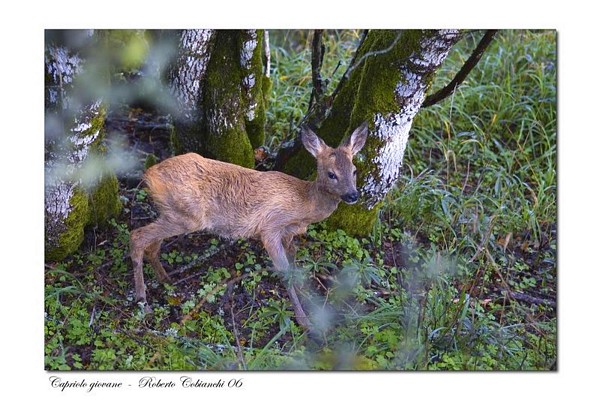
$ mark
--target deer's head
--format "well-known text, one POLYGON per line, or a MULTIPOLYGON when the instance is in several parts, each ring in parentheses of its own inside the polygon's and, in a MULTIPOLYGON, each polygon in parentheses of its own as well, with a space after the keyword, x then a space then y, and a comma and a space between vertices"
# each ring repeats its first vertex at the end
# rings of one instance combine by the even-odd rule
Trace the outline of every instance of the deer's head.
POLYGON ((356 168, 353 164, 352 159, 362 148, 365 144, 368 132, 368 123, 364 122, 345 140, 336 148, 331 148, 309 128, 305 126, 302 129, 302 141, 305 147, 317 160, 317 182, 319 189, 338 197, 345 202, 352 205, 358 201, 359 194, 356 188, 356 168))

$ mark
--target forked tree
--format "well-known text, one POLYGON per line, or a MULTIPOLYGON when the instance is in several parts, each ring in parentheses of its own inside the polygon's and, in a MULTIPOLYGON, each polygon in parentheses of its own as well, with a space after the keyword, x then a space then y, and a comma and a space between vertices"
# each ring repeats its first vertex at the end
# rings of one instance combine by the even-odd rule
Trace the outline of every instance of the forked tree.
MULTIPOLYGON (((352 234, 366 234, 370 232, 382 200, 398 179, 413 119, 422 106, 435 73, 461 35, 460 30, 371 30, 365 33, 345 74, 331 95, 325 95, 318 70, 323 55, 318 44, 313 45, 313 103, 306 120, 331 145, 339 145, 363 120, 368 122, 369 133, 363 154, 356 162, 358 169, 358 186, 361 197, 358 206, 348 207, 343 205, 326 221, 330 226, 343 229, 352 234)), ((180 32, 179 54, 170 75, 171 90, 185 111, 176 117, 174 135, 177 152, 196 151, 209 157, 250 167, 253 162, 253 150, 261 144, 264 137, 264 115, 269 84, 268 69, 268 37, 264 31, 193 30, 180 32)), ((314 174, 316 166, 314 160, 303 147, 299 134, 294 143, 280 150, 276 163, 276 169, 304 179, 314 174)), ((318 39, 321 32, 315 31, 313 38, 318 39)))

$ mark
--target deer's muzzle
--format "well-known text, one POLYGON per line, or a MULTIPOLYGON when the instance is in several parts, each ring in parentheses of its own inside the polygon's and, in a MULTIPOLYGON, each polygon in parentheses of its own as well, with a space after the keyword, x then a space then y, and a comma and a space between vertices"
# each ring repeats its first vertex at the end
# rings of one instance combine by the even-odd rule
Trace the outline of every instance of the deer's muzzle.
POLYGON ((347 193, 341 196, 341 199, 348 204, 352 204, 356 203, 359 197, 359 193, 356 191, 348 193, 347 193))

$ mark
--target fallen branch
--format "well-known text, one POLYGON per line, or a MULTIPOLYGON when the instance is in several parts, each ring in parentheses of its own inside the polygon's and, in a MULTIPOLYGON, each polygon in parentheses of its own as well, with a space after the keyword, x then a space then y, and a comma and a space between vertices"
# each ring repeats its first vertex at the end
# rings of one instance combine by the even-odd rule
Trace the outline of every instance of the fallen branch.
POLYGON ((555 301, 547 299, 544 299, 521 293, 508 290, 502 293, 506 295, 511 299, 524 302, 531 304, 544 305, 554 308, 558 307, 557 306, 555 301))

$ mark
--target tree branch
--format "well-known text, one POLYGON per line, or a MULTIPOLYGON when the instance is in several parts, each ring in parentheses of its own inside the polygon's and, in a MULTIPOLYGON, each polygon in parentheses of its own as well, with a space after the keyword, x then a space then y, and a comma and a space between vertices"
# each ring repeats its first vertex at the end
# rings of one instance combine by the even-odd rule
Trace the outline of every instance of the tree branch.
POLYGON ((427 96, 422 105, 422 107, 427 107, 435 104, 441 101, 453 93, 456 88, 464 81, 470 72, 477 64, 485 51, 493 39, 498 30, 487 30, 467 61, 464 64, 450 83, 437 92, 429 96, 427 96))
POLYGON ((265 77, 269 78, 270 76, 271 58, 270 52, 270 48, 269 31, 265 29, 264 31, 263 48, 264 52, 263 56, 264 72, 265 77))
POLYGON ((363 30, 362 36, 360 41, 355 51, 353 58, 345 72, 331 96, 331 101, 332 103, 344 84, 347 80, 350 73, 354 68, 354 65, 357 59, 357 55, 367 36, 369 30, 363 30))
POLYGON ((321 76, 321 69, 324 53, 324 47, 322 40, 323 30, 314 30, 312 44, 312 58, 311 62, 312 70, 312 78, 313 88, 309 105, 309 110, 314 103, 318 108, 325 90, 323 80, 321 76))

